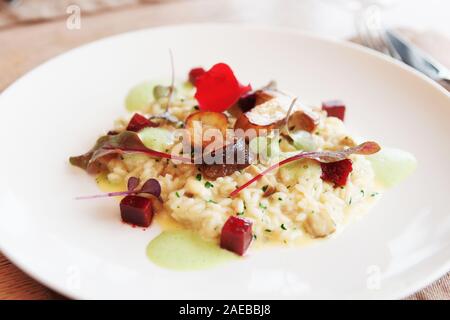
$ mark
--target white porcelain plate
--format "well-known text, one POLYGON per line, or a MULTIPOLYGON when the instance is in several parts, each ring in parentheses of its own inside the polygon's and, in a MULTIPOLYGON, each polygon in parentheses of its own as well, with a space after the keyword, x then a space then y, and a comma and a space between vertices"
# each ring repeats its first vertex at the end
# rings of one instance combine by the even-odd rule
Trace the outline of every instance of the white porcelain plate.
POLYGON ((78 48, 51 60, 26 75, 0 95, 1 126, 0 249, 15 263, 33 277, 65 295, 76 298, 137 298, 142 299, 195 298, 400 298, 412 293, 450 270, 450 208, 449 203, 450 179, 450 99, 448 94, 426 78, 399 63, 351 44, 323 39, 293 31, 266 28, 220 25, 196 25, 152 29, 116 36, 78 48), (177 76, 184 78, 191 67, 200 65, 208 67, 221 60, 230 64, 242 80, 258 85, 275 78, 281 87, 311 102, 340 97, 347 103, 348 124, 353 130, 386 146, 394 146, 414 153, 420 165, 413 176, 385 194, 375 208, 361 220, 347 227, 338 237, 312 246, 260 250, 241 260, 203 271, 177 272, 161 269, 150 262, 145 255, 146 244, 159 232, 157 226, 146 231, 121 224, 117 204, 113 199, 89 201, 75 201, 74 196, 99 193, 94 180, 78 169, 68 165, 68 156, 85 152, 99 135, 107 131, 117 117, 124 114, 124 98, 131 86, 145 79, 166 78, 170 75, 168 48, 173 49, 177 76))

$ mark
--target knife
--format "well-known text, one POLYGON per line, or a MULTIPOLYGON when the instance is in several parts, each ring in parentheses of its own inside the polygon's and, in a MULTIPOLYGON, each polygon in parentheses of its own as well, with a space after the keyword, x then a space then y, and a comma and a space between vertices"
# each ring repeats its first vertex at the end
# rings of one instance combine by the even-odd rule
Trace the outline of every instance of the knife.
POLYGON ((418 48, 394 31, 390 30, 386 30, 387 41, 390 46, 395 50, 402 61, 410 66, 426 75, 440 84, 450 91, 450 70, 436 61, 420 49, 418 48))

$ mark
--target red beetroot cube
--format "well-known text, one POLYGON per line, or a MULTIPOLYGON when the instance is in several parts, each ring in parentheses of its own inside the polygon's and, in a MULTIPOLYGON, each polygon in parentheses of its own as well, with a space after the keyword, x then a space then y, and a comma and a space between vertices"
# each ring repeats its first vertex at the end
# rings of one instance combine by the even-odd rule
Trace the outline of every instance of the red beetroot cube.
POLYGON ((246 251, 250 245, 253 237, 252 232, 252 222, 246 219, 230 216, 224 225, 221 232, 220 247, 227 250, 231 251, 237 254, 242 256, 246 251))
POLYGON ((196 84, 196 79, 205 73, 205 70, 203 68, 199 67, 200 68, 194 68, 190 70, 189 75, 189 82, 194 85, 196 84))
POLYGON ((151 224, 153 216, 153 210, 151 200, 147 198, 139 196, 131 195, 124 197, 120 203, 121 217, 123 222, 134 225, 142 227, 147 227, 151 224))
POLYGON ((344 121, 346 108, 345 104, 342 101, 338 100, 329 100, 331 101, 326 101, 322 103, 322 109, 326 111, 327 115, 330 117, 334 117, 338 118, 343 121, 344 121))
POLYGON ((321 167, 322 171, 321 179, 328 182, 334 183, 334 186, 337 187, 345 186, 349 175, 352 171, 352 161, 349 159, 345 159, 343 160, 331 163, 321 163, 321 167))
POLYGON ((157 125, 145 117, 137 113, 135 113, 131 119, 126 129, 126 130, 131 131, 137 132, 147 127, 154 127, 157 125))

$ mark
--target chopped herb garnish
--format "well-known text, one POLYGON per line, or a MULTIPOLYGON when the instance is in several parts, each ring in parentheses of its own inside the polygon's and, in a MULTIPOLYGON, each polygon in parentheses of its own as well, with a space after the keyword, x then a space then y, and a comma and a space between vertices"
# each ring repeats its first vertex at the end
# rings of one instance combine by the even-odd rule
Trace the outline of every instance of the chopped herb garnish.
POLYGON ((197 105, 192 108, 195 110, 199 110, 199 105, 198 107, 197 105))
POLYGON ((281 229, 286 230, 287 230, 287 229, 284 224, 281 224, 280 228, 281 226, 281 229))
POLYGON ((267 206, 265 206, 261 203, 259 203, 259 207, 263 209, 267 209, 267 206))
POLYGON ((378 195, 378 192, 374 192, 376 193, 372 193, 371 196, 372 197, 374 197, 378 195))
POLYGON ((271 232, 273 231, 269 229, 265 229, 265 232, 271 232))
POLYGON ((265 192, 266 192, 267 188, 268 190, 268 185, 266 185, 262 187, 262 191, 265 192))
POLYGON ((365 194, 364 190, 360 190, 361 193, 364 198, 365 194))
POLYGON ((349 203, 350 206, 352 203, 352 198, 350 198, 349 203))
POLYGON ((211 199, 206 202, 211 203, 217 204, 217 202, 213 200, 212 201, 211 199))
POLYGON ((284 200, 280 197, 277 199, 280 201, 284 200))
POLYGON ((180 193, 179 195, 178 191, 175 193, 178 198, 180 198, 180 193))
POLYGON ((202 176, 200 173, 196 175, 196 180, 201 181, 202 177, 202 176))
POLYGON ((256 234, 253 234, 254 241, 255 240, 257 240, 257 238, 256 234))
POLYGON ((213 188, 214 186, 211 182, 207 181, 204 186, 207 188, 213 188))
POLYGON ((244 215, 244 211, 240 212, 237 212, 236 214, 237 216, 244 215))

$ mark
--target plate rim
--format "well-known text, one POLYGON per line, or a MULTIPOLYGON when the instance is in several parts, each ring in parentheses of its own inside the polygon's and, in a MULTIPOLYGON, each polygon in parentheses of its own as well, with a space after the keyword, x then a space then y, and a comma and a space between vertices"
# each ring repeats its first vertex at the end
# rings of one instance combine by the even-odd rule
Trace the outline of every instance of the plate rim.
MULTIPOLYGON (((386 63, 394 66, 416 78, 420 79, 424 84, 430 86, 437 92, 450 100, 450 92, 435 82, 418 71, 407 65, 390 57, 353 42, 291 27, 273 26, 267 24, 245 23, 228 22, 226 23, 215 23, 206 22, 202 23, 191 23, 173 24, 151 27, 146 27, 139 29, 123 32, 94 40, 83 44, 58 54, 42 62, 38 65, 21 75, 4 89, 0 94, 0 107, 5 96, 15 87, 32 75, 53 62, 71 55, 90 47, 101 46, 104 42, 114 41, 122 37, 127 37, 134 34, 145 33, 151 31, 169 30, 187 28, 194 29, 198 28, 241 29, 264 32, 265 31, 291 34, 296 36, 333 44, 334 45, 356 51, 373 57, 386 63)), ((89 295, 83 296, 79 293, 65 286, 58 281, 44 276, 37 271, 33 264, 27 263, 21 259, 20 255, 15 253, 3 244, 1 234, 0 236, 0 252, 13 264, 30 277, 46 287, 68 298, 77 299, 93 299, 89 295)), ((412 282, 393 292, 385 292, 385 299, 403 299, 423 289, 443 276, 450 271, 450 257, 431 273, 412 282)), ((366 296, 359 299, 369 299, 366 296)))

